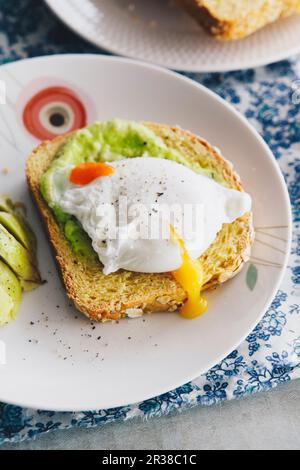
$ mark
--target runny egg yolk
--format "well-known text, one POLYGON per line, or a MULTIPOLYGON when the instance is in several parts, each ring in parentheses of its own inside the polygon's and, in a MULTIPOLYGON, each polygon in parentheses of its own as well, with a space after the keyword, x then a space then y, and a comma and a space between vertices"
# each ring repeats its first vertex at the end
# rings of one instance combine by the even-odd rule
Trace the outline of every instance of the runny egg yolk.
POLYGON ((175 279, 187 293, 187 300, 181 308, 181 314, 184 318, 191 319, 195 318, 203 314, 207 310, 208 306, 207 300, 201 296, 201 289, 203 285, 203 270, 201 264, 198 260, 192 260, 189 255, 185 246, 184 242, 175 231, 174 227, 170 226, 171 238, 174 241, 179 245, 181 253, 182 261, 181 267, 172 273, 175 279))
POLYGON ((114 173, 114 168, 110 165, 106 163, 102 162, 85 162, 74 167, 70 175, 70 180, 73 184, 78 185, 82 185, 82 186, 86 185, 90 183, 99 177, 108 176, 114 173))

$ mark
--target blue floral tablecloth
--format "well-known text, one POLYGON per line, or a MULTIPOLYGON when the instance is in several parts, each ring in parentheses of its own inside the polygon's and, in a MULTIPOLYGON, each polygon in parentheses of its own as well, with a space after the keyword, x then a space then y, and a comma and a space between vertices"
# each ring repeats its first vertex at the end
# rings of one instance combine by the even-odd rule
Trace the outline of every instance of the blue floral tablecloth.
MULTIPOLYGON (((300 59, 295 58, 262 68, 223 74, 189 74, 189 76, 215 91, 242 112, 265 138, 275 155, 286 179, 293 207, 294 228, 292 250, 289 266, 279 292, 262 320, 239 348, 200 378, 173 391, 139 404, 114 409, 80 413, 57 413, 24 409, 0 403, 0 444, 6 442, 16 442, 58 429, 100 426, 106 423, 139 417, 146 418, 167 414, 175 410, 182 410, 198 405, 212 405, 222 401, 245 396, 261 391, 268 390, 280 384, 300 377, 300 240, 300 59)), ((18 0, 16 9, 16 2, 0 0, 0 62, 5 63, 23 58, 58 53, 99 52, 66 28, 52 15, 42 1, 30 0, 18 0)))

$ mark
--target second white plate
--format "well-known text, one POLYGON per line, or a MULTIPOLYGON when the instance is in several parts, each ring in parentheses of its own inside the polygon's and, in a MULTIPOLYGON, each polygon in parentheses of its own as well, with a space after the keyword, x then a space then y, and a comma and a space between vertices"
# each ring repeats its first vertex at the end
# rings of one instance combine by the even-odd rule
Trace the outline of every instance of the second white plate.
POLYGON ((71 28, 86 39, 98 46, 117 54, 154 63, 177 70, 201 72, 211 72, 235 70, 259 66, 280 60, 300 52, 300 15, 281 20, 264 28, 251 36, 240 41, 222 43, 208 36, 189 15, 176 6, 174 1, 166 0, 140 0, 136 1, 124 0, 59 0, 45 0, 51 9, 71 28))

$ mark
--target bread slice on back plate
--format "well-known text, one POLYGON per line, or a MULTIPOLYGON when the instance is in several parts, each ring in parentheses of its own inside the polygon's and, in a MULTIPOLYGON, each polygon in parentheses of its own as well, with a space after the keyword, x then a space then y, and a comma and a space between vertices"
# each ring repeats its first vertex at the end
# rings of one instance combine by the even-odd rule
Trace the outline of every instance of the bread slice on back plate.
MULTIPOLYGON (((141 315, 146 312, 167 311, 174 311, 181 306, 186 299, 186 293, 170 274, 146 274, 121 271, 108 275, 103 275, 101 261, 86 259, 75 253, 42 196, 40 190, 40 179, 69 137, 58 137, 51 142, 45 142, 35 149, 27 161, 26 174, 31 193, 46 227, 67 294, 74 303, 77 309, 92 319, 99 321, 115 320, 127 316, 131 317, 141 315)), ((247 213, 233 223, 224 225, 214 242, 201 257, 205 279, 205 288, 211 288, 226 281, 238 273, 244 262, 248 261, 253 238, 252 213, 247 213)), ((231 166, 215 149, 202 139, 180 128, 152 123, 143 123, 148 127, 167 144, 183 153, 190 161, 214 173, 216 180, 227 187, 242 191, 242 187, 238 177, 233 171, 231 166)))
POLYGON ((183 7, 210 33, 217 38, 223 40, 229 40, 240 39, 249 35, 268 24, 282 17, 291 15, 300 11, 300 0, 177 0, 178 4, 183 7))

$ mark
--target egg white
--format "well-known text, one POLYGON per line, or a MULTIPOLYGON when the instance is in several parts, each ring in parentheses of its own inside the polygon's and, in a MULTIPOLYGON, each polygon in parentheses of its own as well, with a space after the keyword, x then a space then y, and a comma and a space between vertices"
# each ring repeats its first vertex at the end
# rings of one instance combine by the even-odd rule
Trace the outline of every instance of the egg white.
POLYGON ((224 223, 231 223, 251 209, 251 197, 246 193, 226 188, 207 177, 196 173, 183 165, 167 159, 148 157, 138 157, 110 163, 116 170, 112 175, 98 178, 86 186, 75 186, 68 182, 68 171, 56 175, 53 180, 57 187, 54 192, 57 205, 65 212, 75 217, 92 240, 92 245, 104 267, 104 273, 109 274, 123 269, 135 272, 158 273, 174 271, 181 266, 181 255, 179 245, 172 240, 167 229, 171 223, 182 239, 191 258, 195 259, 202 255, 214 240, 224 223), (181 208, 180 215, 184 217, 185 222, 197 213, 198 217, 195 232, 195 223, 185 223, 183 228, 182 220, 174 208, 181 208), (142 208, 145 209, 141 218, 142 208))

